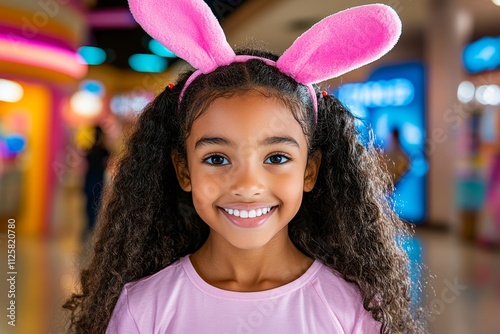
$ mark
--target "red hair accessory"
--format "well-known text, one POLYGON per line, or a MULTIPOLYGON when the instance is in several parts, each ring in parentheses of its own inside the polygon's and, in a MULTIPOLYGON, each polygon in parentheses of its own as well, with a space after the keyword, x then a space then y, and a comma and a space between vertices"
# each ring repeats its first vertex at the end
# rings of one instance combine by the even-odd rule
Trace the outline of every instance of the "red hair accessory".
POLYGON ((173 83, 169 83, 168 86, 171 90, 172 89, 174 88, 174 84, 173 83))
POLYGON ((327 91, 322 91, 321 94, 322 92, 322 96, 324 96, 324 97, 328 95, 327 91))

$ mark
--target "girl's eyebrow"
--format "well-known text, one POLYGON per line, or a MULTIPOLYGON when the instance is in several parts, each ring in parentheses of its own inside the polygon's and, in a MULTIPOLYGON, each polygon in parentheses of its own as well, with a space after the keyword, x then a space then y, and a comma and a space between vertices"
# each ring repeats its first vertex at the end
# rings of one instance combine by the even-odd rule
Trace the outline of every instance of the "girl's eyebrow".
MULTIPOLYGON (((299 143, 293 138, 289 136, 275 136, 271 137, 268 137, 258 142, 259 146, 269 146, 279 144, 284 144, 294 146, 300 148, 299 143)), ((228 139, 221 137, 201 137, 195 144, 195 149, 208 145, 215 145, 234 146, 234 143, 228 139)))
POLYGON ((234 146, 234 144, 229 140, 225 138, 219 137, 201 137, 195 144, 195 150, 198 148, 209 145, 217 145, 234 146))
POLYGON ((293 138, 289 136, 272 136, 274 137, 269 137, 262 140, 259 143, 260 146, 269 146, 277 144, 284 144, 288 145, 295 146, 300 149, 300 146, 297 141, 293 138))

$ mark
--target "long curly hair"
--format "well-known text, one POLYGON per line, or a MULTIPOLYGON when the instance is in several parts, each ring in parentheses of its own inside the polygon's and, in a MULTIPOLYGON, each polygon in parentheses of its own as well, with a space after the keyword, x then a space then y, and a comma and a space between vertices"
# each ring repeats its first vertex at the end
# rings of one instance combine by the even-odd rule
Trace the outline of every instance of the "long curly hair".
MULTIPOLYGON (((304 254, 320 261, 357 287, 362 297, 364 308, 382 325, 380 333, 420 333, 424 331, 415 315, 410 298, 409 260, 398 241, 412 234, 407 225, 399 219, 389 198, 392 190, 391 179, 379 161, 380 154, 371 143, 360 143, 353 116, 334 96, 324 96, 315 87, 318 101, 318 118, 316 122, 314 110, 307 88, 263 61, 253 59, 220 67, 211 73, 197 77, 183 94, 181 104, 179 97, 190 72, 183 74, 173 88, 167 87, 142 113, 119 161, 117 170, 105 192, 93 243, 93 253, 87 267, 81 272, 80 289, 67 300, 63 307, 70 310, 70 330, 75 333, 104 333, 124 284, 155 273, 182 257, 196 251, 207 239, 210 229, 195 212, 190 194, 183 191, 178 184, 172 160, 172 153, 176 152, 186 159, 185 140, 192 124, 215 99, 255 89, 262 90, 286 104, 302 127, 308 140, 310 156, 321 149, 322 160, 316 185, 312 191, 304 194, 302 205, 288 226, 290 239, 304 254)), ((263 57, 276 60, 277 56, 263 51, 245 50, 237 53, 263 57)))

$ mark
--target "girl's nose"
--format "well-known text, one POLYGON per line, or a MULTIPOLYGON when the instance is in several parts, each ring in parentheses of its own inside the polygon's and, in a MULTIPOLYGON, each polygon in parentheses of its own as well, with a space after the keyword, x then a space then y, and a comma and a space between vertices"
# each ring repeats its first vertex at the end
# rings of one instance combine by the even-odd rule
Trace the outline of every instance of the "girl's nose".
POLYGON ((250 198, 262 194, 264 189, 264 177, 258 172, 257 168, 253 167, 244 167, 238 172, 230 176, 232 180, 231 191, 234 195, 239 196, 243 198, 250 198))

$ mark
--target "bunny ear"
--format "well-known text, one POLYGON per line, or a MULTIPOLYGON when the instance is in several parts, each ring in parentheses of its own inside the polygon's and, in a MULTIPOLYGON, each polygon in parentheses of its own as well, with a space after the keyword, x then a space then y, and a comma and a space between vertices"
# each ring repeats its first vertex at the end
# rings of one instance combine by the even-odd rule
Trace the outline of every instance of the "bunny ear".
POLYGON ((296 40, 284 53, 277 62, 277 67, 283 72, 291 76, 304 85, 317 83, 340 75, 376 60, 389 51, 396 43, 401 33, 401 22, 395 11, 386 5, 374 4, 351 8, 327 17, 313 26, 296 40))
POLYGON ((203 1, 169 0, 129 0, 129 7, 135 19, 149 35, 165 46, 179 57, 185 60, 203 73, 207 73, 222 65, 227 65, 233 61, 235 54, 231 48, 219 23, 207 4, 203 1))

